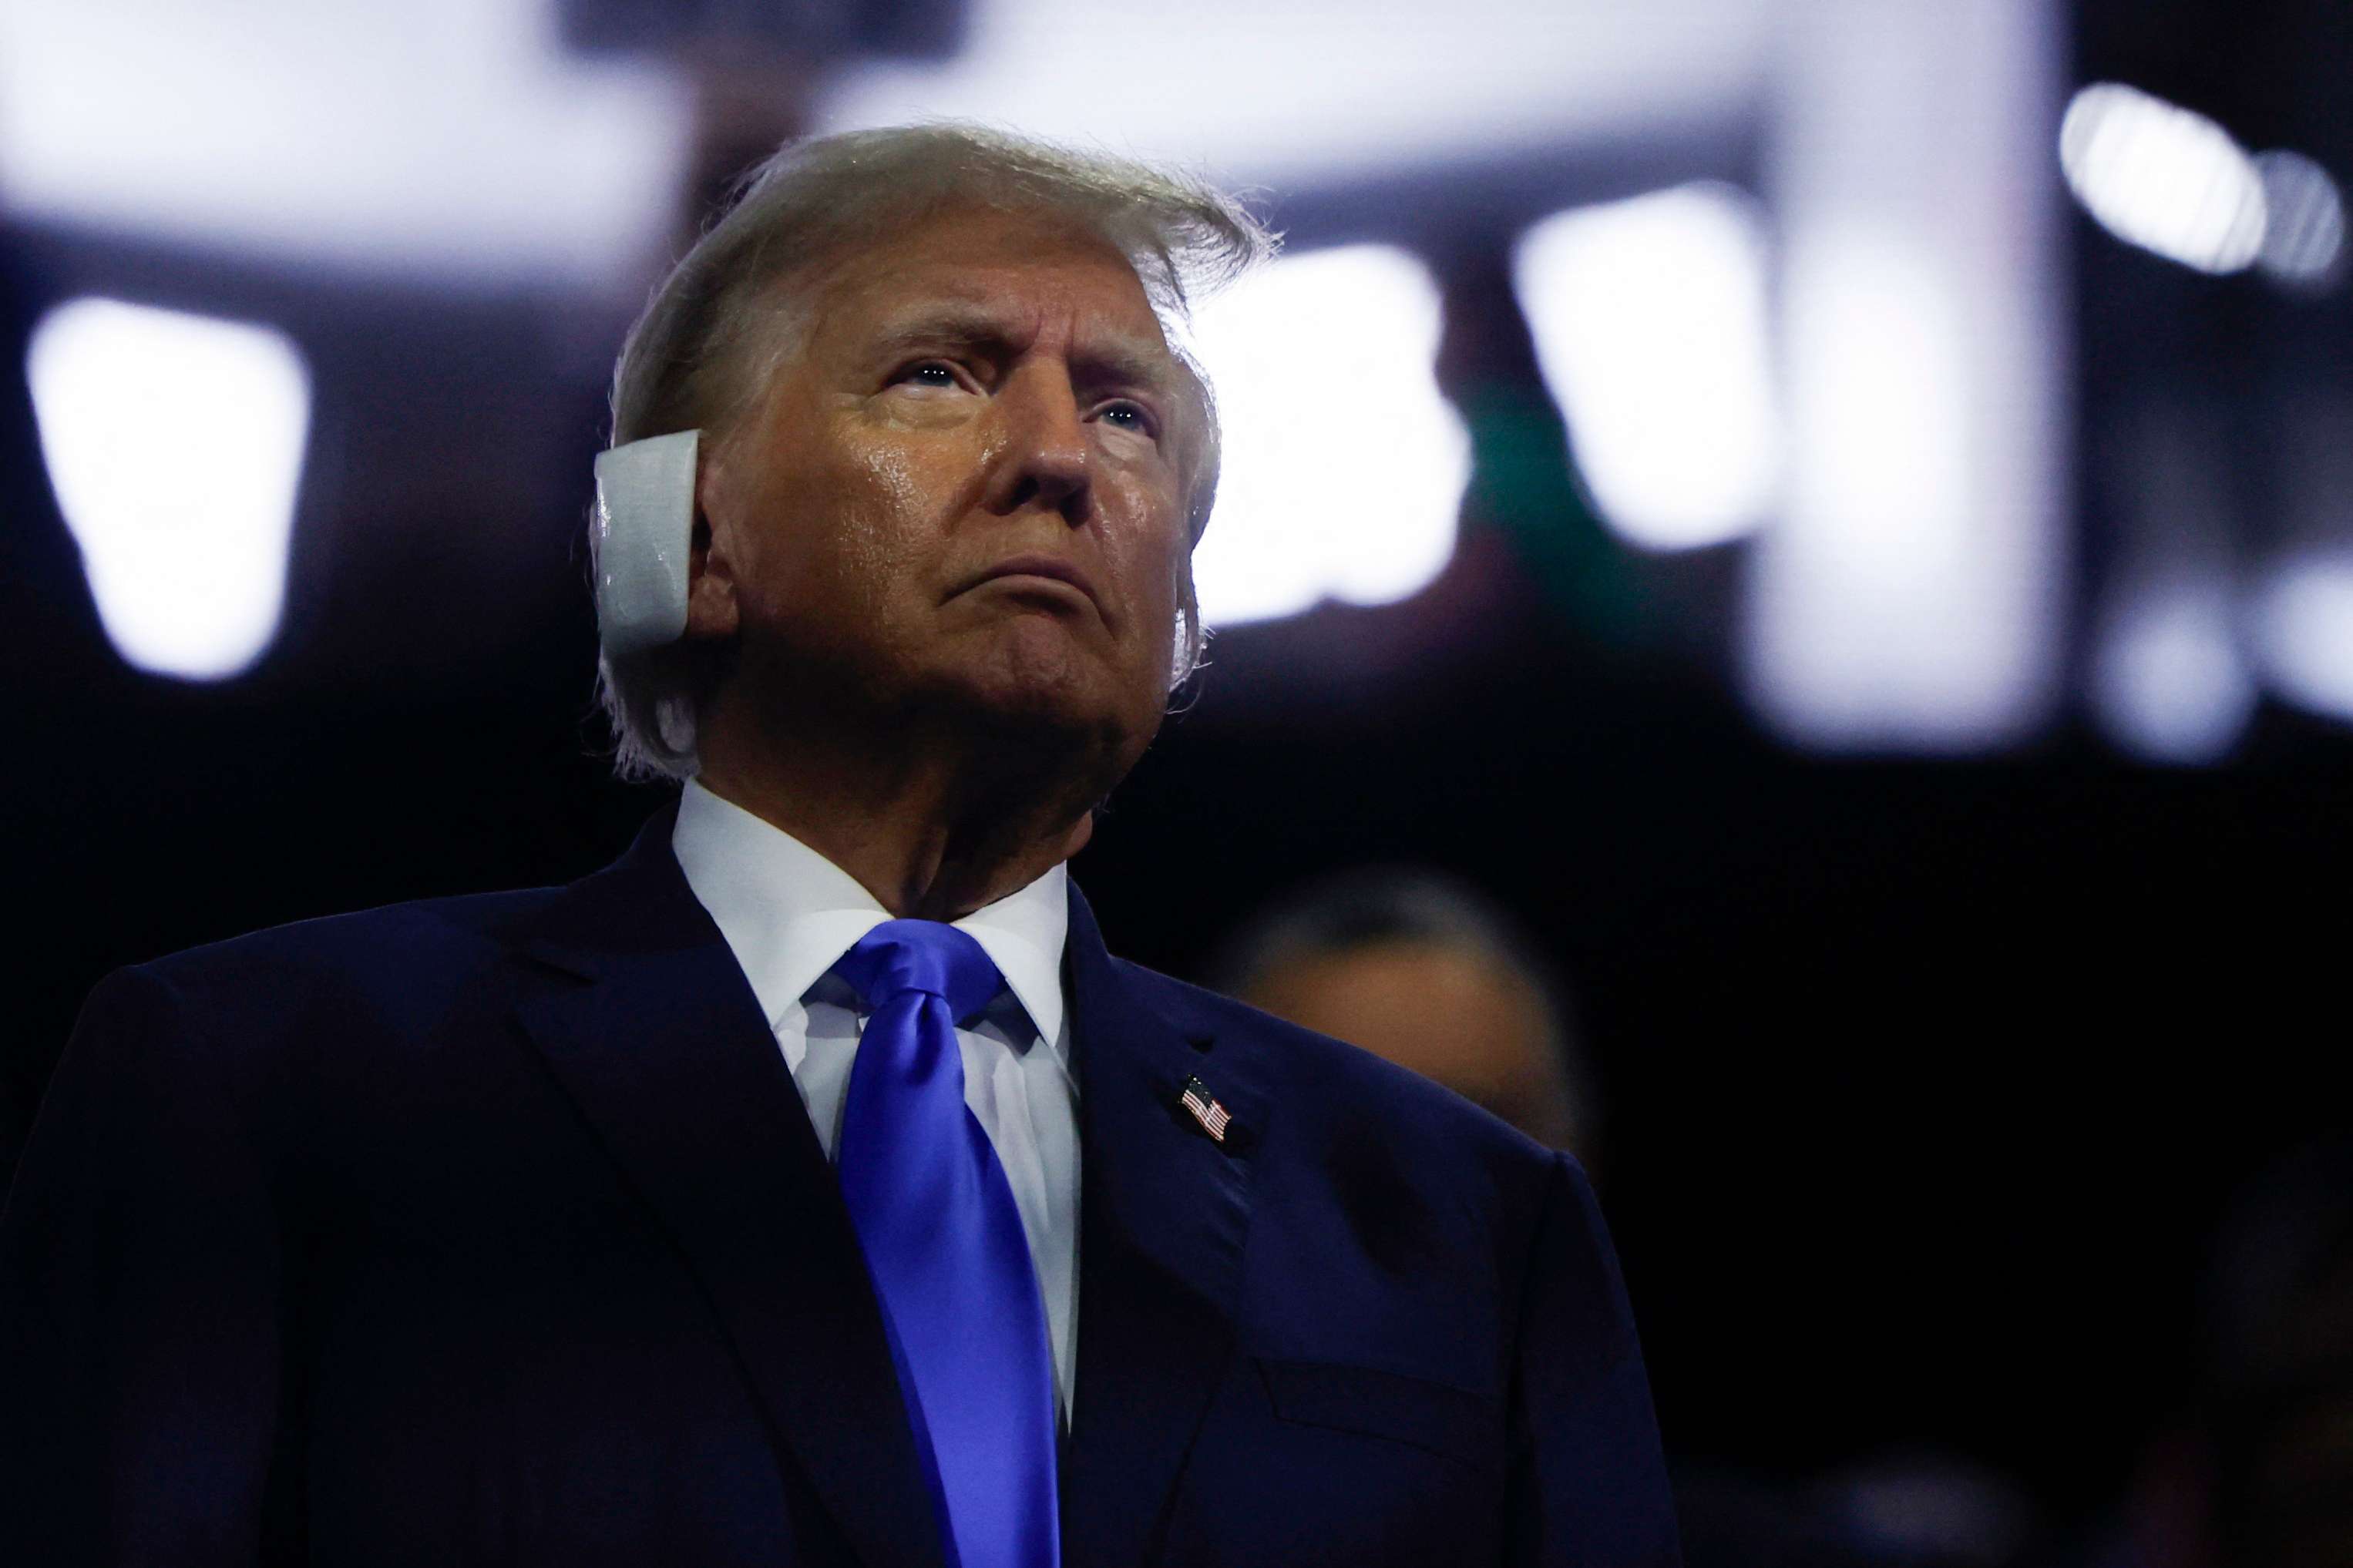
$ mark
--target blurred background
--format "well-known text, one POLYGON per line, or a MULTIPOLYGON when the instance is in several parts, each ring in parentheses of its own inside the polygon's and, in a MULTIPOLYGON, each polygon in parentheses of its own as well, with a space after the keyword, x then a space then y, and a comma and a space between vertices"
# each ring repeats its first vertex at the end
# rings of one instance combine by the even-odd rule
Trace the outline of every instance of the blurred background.
MULTIPOLYGON (((0 1172, 7 1167, 85 992, 109 968, 265 924, 413 897, 572 879, 614 855, 661 798, 607 779, 582 534, 611 360, 637 305, 738 173, 787 135, 949 114, 1188 164, 1254 195, 1289 258, 1203 310, 1198 337, 1226 406, 1229 477, 1198 565, 1213 662, 1077 866, 1116 949, 1158 968, 1248 989, 1271 952, 1462 930, 1520 985, 1493 1004, 1556 1056, 1533 1117, 1592 1161, 1640 1315, 1694 1563, 2353 1563, 2353 1166, 2344 1154, 2353 844, 2353 318, 2343 190, 2353 171, 2353 10, 2338 0, 1219 0, 1158 9, 1038 0, 5 1, 0 11, 0 621, 13 763, 0 775, 13 912, 0 1034, 0 1172)), ((1319 969, 1282 994, 1348 1017, 1319 969)))

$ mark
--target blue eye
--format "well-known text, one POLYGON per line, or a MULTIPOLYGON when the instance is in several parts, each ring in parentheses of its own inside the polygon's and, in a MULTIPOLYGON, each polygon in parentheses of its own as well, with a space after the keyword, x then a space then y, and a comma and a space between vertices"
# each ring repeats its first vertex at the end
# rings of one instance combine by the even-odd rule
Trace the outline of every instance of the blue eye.
POLYGON ((917 364, 903 373, 901 379, 919 384, 936 387, 954 387, 957 383, 953 368, 943 363, 934 361, 917 364))
POLYGON ((1118 403, 1111 405, 1103 411, 1102 417, 1124 428, 1133 429, 1147 435, 1154 434, 1153 421, 1148 412, 1139 405, 1132 403, 1118 403))

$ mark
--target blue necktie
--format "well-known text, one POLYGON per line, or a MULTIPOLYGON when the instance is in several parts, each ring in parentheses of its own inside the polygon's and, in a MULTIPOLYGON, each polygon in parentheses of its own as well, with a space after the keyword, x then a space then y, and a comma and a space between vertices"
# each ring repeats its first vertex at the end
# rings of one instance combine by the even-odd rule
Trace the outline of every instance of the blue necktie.
POLYGON ((971 935, 941 922, 901 919, 879 925, 833 966, 871 1011, 852 1064, 837 1155, 840 1185, 883 1308, 899 1382, 953 1568, 1055 1568, 1060 1562, 1052 1371, 1042 1303, 1019 1213, 992 1144, 966 1105, 956 1025, 985 1009, 1003 984, 998 971, 971 935))

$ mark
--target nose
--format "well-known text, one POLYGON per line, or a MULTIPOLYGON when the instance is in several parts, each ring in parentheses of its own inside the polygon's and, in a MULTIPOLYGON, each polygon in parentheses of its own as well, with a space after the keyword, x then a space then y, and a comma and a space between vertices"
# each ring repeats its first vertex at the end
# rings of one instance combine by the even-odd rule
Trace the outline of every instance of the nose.
POLYGON ((1022 366, 997 393, 997 412, 1001 424, 999 457, 988 483, 987 504, 991 510, 1006 516, 1032 507, 1057 512, 1073 528, 1085 524, 1092 516, 1091 450, 1085 427, 1080 418, 1075 391, 1067 374, 1052 365, 1035 363, 1022 366))

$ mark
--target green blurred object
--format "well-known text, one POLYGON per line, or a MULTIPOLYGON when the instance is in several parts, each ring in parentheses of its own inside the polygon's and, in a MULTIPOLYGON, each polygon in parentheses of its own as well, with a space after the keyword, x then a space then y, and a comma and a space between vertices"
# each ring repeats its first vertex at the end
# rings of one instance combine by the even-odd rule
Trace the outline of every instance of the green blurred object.
POLYGON ((1652 641, 1650 596, 1623 545, 1607 531, 1574 465, 1565 428, 1552 403, 1508 382, 1493 382, 1471 389, 1457 399, 1473 439, 1472 475, 1466 501, 1465 525, 1494 527, 1506 536, 1548 600, 1593 641, 1621 649, 1652 641))

